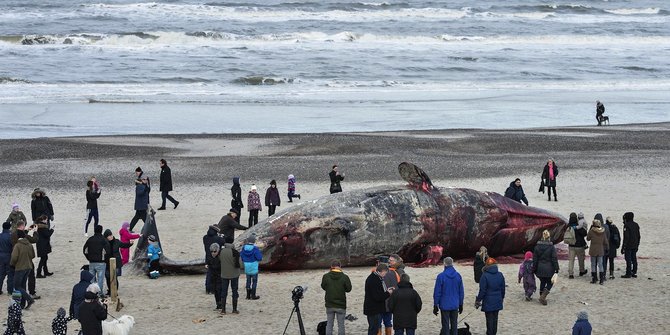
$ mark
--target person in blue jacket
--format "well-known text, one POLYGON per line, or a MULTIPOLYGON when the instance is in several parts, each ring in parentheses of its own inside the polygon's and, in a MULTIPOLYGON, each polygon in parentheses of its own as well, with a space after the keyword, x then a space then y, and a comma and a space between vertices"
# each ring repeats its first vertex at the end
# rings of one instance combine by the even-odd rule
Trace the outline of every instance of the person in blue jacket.
POLYGON ((256 293, 259 269, 259 263, 262 259, 262 255, 259 248, 254 245, 256 239, 255 235, 252 234, 247 240, 240 253, 241 260, 243 261, 246 278, 246 290, 247 292, 246 299, 257 300, 260 298, 256 293))
POLYGON ((489 257, 483 270, 482 276, 480 280, 479 292, 476 298, 475 308, 480 308, 485 313, 487 330, 485 335, 493 335, 497 334, 498 315, 499 311, 503 309, 503 302, 505 295, 505 280, 503 274, 499 272, 494 258, 489 257))
POLYGON ((162 253, 159 243, 154 235, 150 235, 148 238, 149 244, 147 251, 147 256, 149 259, 149 271, 148 275, 151 279, 155 279, 159 277, 160 273, 160 257, 162 253))
POLYGON ((588 319, 588 312, 582 309, 577 315, 577 319, 573 327, 572 331, 572 335, 591 335, 592 331, 592 327, 588 319))
POLYGON ((84 302, 85 298, 85 294, 88 287, 94 279, 94 275, 90 273, 87 265, 86 268, 82 268, 82 270, 80 273, 80 282, 74 285, 72 291, 71 300, 69 310, 69 316, 74 319, 78 319, 79 313, 79 306, 84 302))
POLYGON ((434 291, 434 301, 433 314, 437 315, 439 310, 441 314, 441 330, 440 335, 457 335, 458 314, 461 314, 463 310, 464 292, 464 288, 461 275, 457 272, 453 266, 453 259, 447 256, 444 260, 444 271, 437 276, 434 291))

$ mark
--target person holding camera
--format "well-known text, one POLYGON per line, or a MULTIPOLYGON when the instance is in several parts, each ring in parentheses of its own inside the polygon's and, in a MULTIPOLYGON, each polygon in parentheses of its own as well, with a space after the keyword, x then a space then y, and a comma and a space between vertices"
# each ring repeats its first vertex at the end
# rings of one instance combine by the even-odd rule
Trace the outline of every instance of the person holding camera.
POLYGON ((341 270, 341 264, 339 260, 332 260, 331 267, 329 272, 323 275, 321 283, 322 288, 325 292, 325 303, 327 318, 326 335, 333 335, 334 322, 337 318, 338 328, 338 335, 345 335, 345 325, 344 321, 346 313, 346 294, 352 290, 352 285, 349 277, 341 270))
POLYGON ((84 302, 79 306, 78 319, 81 325, 81 333, 84 335, 95 335, 102 334, 102 321, 107 319, 108 312, 107 310, 108 300, 106 299, 101 302, 98 298, 100 291, 98 284, 93 283, 88 286, 84 298, 84 302))
POLYGON ((131 219, 129 228, 131 232, 132 232, 139 219, 146 223, 147 212, 149 207, 149 195, 151 190, 149 180, 147 176, 141 175, 139 180, 136 180, 136 192, 134 208, 136 212, 133 218, 131 219))
POLYGON ((340 182, 344 180, 344 173, 339 174, 341 173, 338 171, 338 167, 337 165, 333 165, 331 172, 329 173, 330 181, 330 194, 332 194, 342 192, 342 190, 340 182))
POLYGON ((240 177, 233 177, 233 185, 231 188, 231 192, 232 198, 231 203, 231 207, 236 210, 237 216, 233 218, 238 224, 240 223, 241 213, 241 209, 244 208, 241 194, 240 177))
POLYGON ((380 329, 382 321, 382 315, 386 310, 386 299, 388 299, 393 291, 393 288, 387 288, 384 282, 384 278, 389 271, 388 264, 380 262, 375 269, 367 278, 365 284, 364 313, 367 317, 368 325, 368 335, 376 335, 380 329))

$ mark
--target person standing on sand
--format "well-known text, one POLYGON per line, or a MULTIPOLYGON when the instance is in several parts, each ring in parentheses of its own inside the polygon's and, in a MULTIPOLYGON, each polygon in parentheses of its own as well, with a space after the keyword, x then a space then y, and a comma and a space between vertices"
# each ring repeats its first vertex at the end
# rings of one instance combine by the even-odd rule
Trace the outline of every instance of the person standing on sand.
POLYGON ((604 104, 597 100, 596 103, 596 115, 597 125, 600 126, 601 126, 603 120, 603 116, 605 112, 605 109, 604 104))
POLYGON ((50 225, 50 222, 54 220, 54 213, 52 204, 48 196, 47 197, 45 192, 39 188, 34 189, 32 194, 31 209, 32 218, 33 222, 36 222, 38 217, 45 214, 48 218, 48 225, 50 225))
POLYGON ((403 274, 398 284, 398 289, 394 291, 389 299, 389 309, 393 314, 395 335, 414 335, 417 328, 417 317, 422 308, 422 302, 421 297, 410 282, 409 275, 403 274))
POLYGON ((231 208, 228 214, 223 216, 220 220, 217 225, 221 234, 222 234, 226 240, 229 237, 234 240, 235 234, 235 229, 243 230, 247 230, 249 228, 243 226, 238 223, 235 219, 239 214, 236 208, 231 208))
POLYGON ((36 244, 37 250, 37 255, 40 259, 36 272, 36 278, 44 278, 53 275, 53 273, 48 271, 48 254, 52 252, 51 244, 50 241, 51 237, 54 232, 53 228, 48 228, 48 217, 45 215, 41 215, 38 219, 36 235, 38 239, 36 244))
POLYGON ((620 277, 622 278, 637 278, 637 258, 636 256, 640 241, 640 236, 639 225, 634 220, 634 213, 630 212, 626 212, 623 216, 624 225, 623 232, 624 237, 623 238, 622 251, 624 255, 626 263, 626 273, 620 277))
POLYGON ((10 261, 10 266, 14 267, 15 271, 14 278, 14 289, 22 293, 22 301, 27 303, 25 309, 29 309, 34 302, 34 299, 28 293, 26 290, 26 283, 30 273, 34 269, 33 260, 35 256, 35 253, 30 241, 27 240, 25 231, 21 230, 17 230, 18 242, 14 245, 10 261))
POLYGON ((594 220, 596 220, 600 221, 601 225, 605 232, 605 239, 606 237, 608 243, 604 251, 603 260, 602 262, 603 266, 603 271, 605 275, 605 277, 602 281, 606 281, 607 269, 607 263, 609 256, 609 239, 610 233, 609 226, 605 224, 605 221, 602 214, 598 213, 594 216, 594 220))
POLYGON ((553 159, 549 159, 543 170, 541 178, 544 180, 544 184, 547 188, 548 201, 551 201, 551 192, 553 189, 554 201, 557 201, 556 188, 556 179, 559 173, 559 170, 553 159))
POLYGON ((241 210, 244 206, 243 205, 241 194, 240 177, 233 177, 233 185, 231 188, 231 193, 232 197, 231 204, 231 208, 236 209, 237 216, 233 219, 238 223, 240 222, 241 214, 241 210))
POLYGON ((363 313, 367 316, 368 326, 368 335, 377 335, 382 322, 382 313, 384 313, 386 309, 385 302, 393 291, 393 288, 387 288, 383 281, 388 271, 388 265, 384 263, 379 263, 374 271, 366 278, 364 293, 365 291, 363 313))
POLYGON ((512 182, 511 182, 509 186, 505 192, 505 197, 509 198, 520 203, 522 202, 526 205, 529 204, 521 185, 521 179, 517 178, 512 182))
POLYGON ((474 260, 473 268, 474 272, 474 279, 476 283, 479 283, 482 274, 482 270, 486 263, 486 259, 488 258, 487 249, 485 246, 481 246, 479 250, 476 254, 474 260))
POLYGON ((447 256, 444 260, 444 270, 437 277, 435 282, 433 298, 434 298, 433 311, 433 315, 438 315, 438 310, 441 315, 441 328, 440 335, 456 335, 458 331, 457 327, 458 323, 458 314, 461 314, 463 310, 464 294, 464 287, 461 275, 456 270, 453 265, 453 259, 447 256))
MULTIPOLYGON (((121 229, 119 231, 119 240, 123 243, 130 243, 132 240, 140 238, 142 234, 134 234, 129 231, 129 226, 130 226, 128 222, 123 222, 121 229)), ((124 247, 120 247, 121 263, 123 266, 129 262, 129 248, 124 247)))
POLYGON ((610 248, 608 253, 609 269, 610 274, 609 279, 614 279, 614 259, 616 258, 617 250, 620 246, 621 242, 621 238, 620 233, 617 226, 615 225, 610 217, 606 217, 606 225, 608 226, 610 234, 609 237, 609 244, 610 248))
POLYGON ((122 267, 123 265, 120 252, 120 248, 129 248, 133 245, 133 241, 126 243, 122 242, 118 239, 116 239, 111 230, 107 228, 103 235, 109 244, 110 252, 106 257, 106 270, 105 275, 107 287, 107 295, 111 297, 111 264, 110 260, 115 258, 116 268, 116 285, 118 291, 119 289, 119 284, 118 279, 122 274, 122 267))
POLYGON ((257 192, 257 187, 254 185, 252 185, 247 200, 248 203, 247 206, 249 212, 248 227, 250 228, 258 223, 258 217, 259 211, 262 211, 262 208, 259 195, 257 192))
POLYGON ((135 197, 135 201, 134 208, 136 212, 134 216, 131 220, 129 226, 131 232, 137 223, 141 219, 145 224, 149 206, 149 202, 150 186, 149 180, 147 176, 142 175, 140 180, 136 182, 135 197))
POLYGON ((277 206, 281 205, 280 197, 276 182, 273 178, 270 183, 270 187, 266 190, 265 199, 265 206, 268 207, 268 217, 274 215, 277 206))
MULTIPOLYGON (((221 236, 219 234, 220 231, 218 226, 213 225, 208 227, 207 233, 203 237, 203 242, 205 253, 205 258, 206 264, 209 264, 210 258, 218 256, 218 248, 215 256, 212 254, 211 245, 216 243, 219 248, 225 244, 225 239, 221 236)), ((209 294, 213 293, 218 294, 215 287, 219 287, 220 292, 220 286, 215 286, 216 283, 212 280, 214 276, 213 270, 208 266, 205 281, 205 285, 206 293, 209 294)), ((220 305, 219 298, 216 298, 218 307, 220 305)), ((220 275, 218 277, 220 280, 220 275)))
POLYGON ((13 292, 13 272, 10 278, 10 267, 11 255, 13 248, 11 237, 11 231, 10 233, 11 224, 8 220, 2 224, 2 233, 0 233, 0 294, 2 294, 2 288, 6 277, 7 279, 7 292, 9 293, 13 292))
POLYGON ((12 206, 12 210, 9 215, 6 221, 10 222, 11 226, 10 229, 14 232, 19 221, 27 222, 26 216, 25 215, 20 209, 20 207, 18 203, 13 203, 12 206))
POLYGON ((592 225, 589 230, 587 236, 587 240, 592 241, 589 250, 589 254, 591 262, 591 272, 592 278, 591 283, 595 284, 598 280, 599 275, 600 285, 604 285, 605 276, 605 272, 603 268, 603 260, 605 251, 608 247, 609 243, 608 235, 599 220, 593 220, 592 225))
POLYGON ((547 301, 546 299, 553 285, 552 280, 553 275, 559 272, 559 265, 556 250, 551 240, 550 232, 547 230, 542 231, 542 239, 536 243, 533 253, 533 267, 535 275, 540 279, 540 296, 539 300, 542 305, 547 305, 547 301))
POLYGON ((108 242, 102 234, 103 232, 103 227, 99 225, 94 227, 94 235, 88 238, 83 247, 83 253, 89 262, 89 270, 96 278, 96 282, 100 289, 101 292, 104 287, 106 268, 106 261, 107 257, 111 252, 110 247, 108 242))
POLYGON ((208 292, 213 293, 215 300, 215 310, 220 310, 221 308, 221 263, 218 257, 220 252, 220 244, 215 242, 210 244, 208 248, 206 248, 209 252, 206 253, 206 262, 207 274, 210 278, 209 280, 210 286, 208 292))
POLYGON ((222 282, 221 295, 221 314, 226 314, 226 309, 228 290, 229 285, 231 289, 233 314, 239 314, 238 308, 238 288, 240 272, 240 254, 233 246, 233 236, 225 236, 226 243, 221 248, 218 257, 221 263, 221 278, 222 282))
POLYGON ((167 163, 165 159, 160 159, 160 165, 161 169, 159 181, 159 191, 161 192, 162 204, 157 210, 165 210, 166 200, 168 200, 173 203, 175 210, 178 206, 179 202, 169 195, 169 192, 173 190, 171 170, 167 163))
POLYGON ((338 165, 333 165, 331 172, 329 173, 330 181, 330 194, 332 194, 342 192, 342 190, 340 182, 344 180, 344 173, 340 174, 338 170, 338 165))
POLYGON ((288 176, 288 197, 289 201, 287 202, 293 202, 292 198, 296 197, 301 200, 301 198, 300 194, 295 194, 296 188, 296 180, 295 175, 291 174, 289 175, 288 176))
POLYGON ((569 279, 574 279, 574 259, 577 257, 579 269, 579 276, 582 276, 589 272, 585 268, 585 250, 587 246, 585 238, 587 236, 587 232, 585 224, 585 221, 580 221, 576 213, 572 212, 569 216, 568 229, 573 229, 575 237, 575 244, 568 244, 568 252, 569 250, 568 261, 569 259, 568 268, 569 279))
POLYGON ((88 238, 88 228, 91 221, 93 220, 95 226, 99 225, 99 213, 98 209, 97 200, 101 194, 101 190, 99 185, 95 177, 92 177, 87 183, 86 197, 87 203, 86 207, 87 211, 86 219, 85 223, 84 236, 88 238))
POLYGON ((240 257, 243 263, 246 277, 246 292, 247 290, 246 299, 249 300, 257 300, 261 298, 256 293, 258 281, 259 269, 259 262, 262 261, 262 254, 259 248, 255 244, 256 238, 255 234, 251 234, 245 242, 240 253, 240 257))
POLYGON ((352 290, 352 285, 349 277, 342 272, 340 260, 332 260, 329 272, 323 275, 321 283, 321 287, 325 292, 325 303, 327 318, 326 335, 333 335, 334 321, 337 320, 338 328, 338 335, 344 335, 345 331, 346 299, 346 294, 352 290))
POLYGON ((577 319, 572 329, 572 335, 592 335, 592 327, 588 319, 588 312, 582 309, 577 315, 577 319))
POLYGON ((505 296, 505 280, 503 274, 498 271, 497 262, 491 256, 487 260, 487 265, 484 267, 482 277, 479 284, 479 292, 476 298, 475 308, 481 307, 481 311, 485 313, 487 333, 487 335, 493 335, 497 334, 498 317, 499 311, 503 309, 503 303, 505 296))
MULTIPOLYGON (((11 237, 12 245, 15 246, 19 239, 19 234, 22 232, 25 239, 31 244, 37 243, 38 239, 35 232, 33 232, 33 236, 29 235, 30 231, 36 230, 38 228, 34 224, 28 229, 25 222, 19 221, 15 232, 13 232, 11 237)), ((36 280, 34 268, 34 264, 29 271, 27 282, 28 282, 28 289, 31 297, 36 300, 41 298, 36 293, 36 280)), ((9 277, 15 278, 13 282, 16 282, 15 271, 10 265, 10 272, 9 277)))
MULTIPOLYGON (((145 176, 141 167, 137 167, 135 171, 136 179, 136 184, 141 182, 144 176, 147 180, 147 184, 150 188, 150 180, 148 176, 145 176)), ((149 201, 146 202, 149 203, 149 201)))

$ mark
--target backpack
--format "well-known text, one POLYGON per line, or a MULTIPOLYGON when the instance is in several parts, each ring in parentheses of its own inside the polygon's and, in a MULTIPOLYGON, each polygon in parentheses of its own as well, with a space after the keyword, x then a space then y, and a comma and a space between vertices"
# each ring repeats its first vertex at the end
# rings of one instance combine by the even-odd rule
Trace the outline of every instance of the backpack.
POLYGON ((323 322, 319 322, 317 326, 317 333, 320 335, 325 335, 326 333, 326 331, 327 321, 321 321, 323 322))
POLYGON ((571 245, 573 245, 577 243, 576 238, 575 231, 574 227, 568 227, 565 232, 563 240, 566 244, 571 245))

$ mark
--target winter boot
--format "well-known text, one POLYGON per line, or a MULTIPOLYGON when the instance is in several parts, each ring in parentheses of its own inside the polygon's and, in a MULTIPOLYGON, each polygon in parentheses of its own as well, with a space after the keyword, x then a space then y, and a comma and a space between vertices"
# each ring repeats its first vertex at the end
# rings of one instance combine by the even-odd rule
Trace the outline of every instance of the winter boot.
POLYGON ((221 311, 220 313, 223 315, 227 314, 226 313, 226 310, 227 298, 222 298, 220 303, 221 311))
POLYGON ((606 273, 604 272, 600 272, 599 275, 599 284, 602 285, 603 285, 606 280, 606 273))
POLYGON ((246 291, 246 300, 252 299, 251 298, 251 289, 247 288, 246 291))
POLYGON ((545 290, 541 292, 539 299, 538 299, 541 304, 543 305, 547 305, 547 301, 546 299, 549 293, 549 291, 545 289, 545 290))
POLYGON ((235 314, 239 314, 239 311, 237 309, 238 299, 233 299, 232 302, 233 309, 232 313, 235 314))
POLYGON ((383 332, 381 326, 378 330, 377 335, 383 335, 383 332))
POLYGON ((256 295, 256 289, 254 288, 255 289, 251 289, 251 294, 250 299, 252 300, 256 300, 260 299, 260 297, 256 295))
POLYGON ((386 327, 385 330, 385 335, 393 335, 393 327, 386 327))
POLYGON ((614 269, 610 268, 610 274, 609 279, 611 280, 615 278, 613 273, 614 271, 614 269))
POLYGON ((48 267, 45 263, 44 268, 44 275, 47 276, 51 276, 54 274, 51 272, 49 272, 48 267))
POLYGON ((593 284, 597 283, 598 279, 597 277, 597 273, 595 272, 593 272, 591 273, 592 277, 591 284, 593 284))

